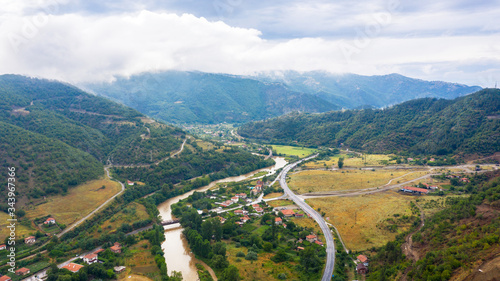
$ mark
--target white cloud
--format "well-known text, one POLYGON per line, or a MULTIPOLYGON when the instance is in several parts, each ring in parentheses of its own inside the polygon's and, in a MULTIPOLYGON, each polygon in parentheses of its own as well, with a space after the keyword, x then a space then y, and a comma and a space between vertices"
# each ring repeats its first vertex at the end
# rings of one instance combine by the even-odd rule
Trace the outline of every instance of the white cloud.
MULTIPOLYGON (((300 15, 301 10, 311 18, 319 8, 329 12, 333 15, 330 19, 327 13, 321 13, 311 29, 316 33, 323 33, 320 23, 341 26, 349 36, 318 36, 287 39, 264 39, 262 32, 256 29, 233 27, 221 21, 212 21, 189 14, 178 15, 173 13, 143 10, 138 12, 128 12, 107 14, 77 13, 52 13, 33 8, 34 2, 27 2, 28 6, 12 5, 0 13, 0 73, 17 73, 58 79, 74 83, 101 80, 110 80, 117 75, 126 76, 142 72, 174 69, 243 74, 269 70, 295 70, 299 71, 322 70, 333 72, 350 72, 367 75, 397 72, 409 76, 432 80, 442 80, 489 86, 487 81, 500 78, 500 33, 496 31, 494 25, 485 26, 488 32, 474 35, 451 32, 435 36, 432 25, 439 25, 447 29, 458 25, 461 29, 467 27, 466 20, 473 27, 481 26, 481 22, 465 14, 453 20, 462 24, 449 23, 453 15, 440 12, 423 14, 409 13, 401 15, 395 13, 381 20, 367 8, 355 15, 354 20, 342 20, 339 6, 322 2, 309 7, 294 3, 282 11, 287 19, 298 18, 289 30, 297 29, 308 30, 304 25, 305 17, 300 15), (416 31, 409 36, 394 36, 406 30, 416 31), (422 23, 415 27, 414 23, 422 23)), ((273 8, 263 9, 262 16, 268 19, 277 13, 273 8)), ((46 0, 43 7, 54 10, 59 7, 50 4, 52 0, 46 0)), ((494 12, 485 12, 485 19, 492 19, 494 12)), ((286 21, 277 21, 276 25, 283 25, 286 21)), ((376 2, 372 7, 380 7, 376 2)), ((385 11, 373 8, 378 12, 385 11)))

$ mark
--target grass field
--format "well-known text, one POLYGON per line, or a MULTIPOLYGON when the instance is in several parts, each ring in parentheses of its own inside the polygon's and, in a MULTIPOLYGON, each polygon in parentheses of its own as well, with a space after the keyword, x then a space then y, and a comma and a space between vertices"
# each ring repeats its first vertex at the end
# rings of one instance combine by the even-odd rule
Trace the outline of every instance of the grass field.
POLYGON ((205 150, 210 150, 214 149, 214 145, 212 143, 197 139, 196 142, 196 144, 204 150, 207 151, 205 150))
MULTIPOLYGON (((407 215, 411 215, 410 202, 418 200, 417 204, 423 206, 432 200, 439 200, 439 197, 429 196, 423 196, 419 197, 400 194, 394 191, 373 194, 354 197, 333 197, 312 199, 308 199, 307 203, 316 209, 321 208, 321 211, 326 213, 327 221, 333 224, 339 231, 346 245, 349 250, 360 251, 368 249, 372 247, 378 247, 383 245, 389 241, 393 240, 398 233, 407 229, 410 225, 402 225, 397 232, 391 232, 385 228, 376 226, 383 224, 386 219, 391 218, 395 218, 394 214, 399 214, 398 218, 407 215)), ((439 204, 429 203, 429 212, 435 212, 443 207, 439 204)))
POLYGON ((271 193, 263 197, 263 199, 267 199, 276 198, 281 196, 284 194, 281 192, 279 193, 271 193))
POLYGON ((101 232, 95 231, 93 234, 94 237, 97 237, 107 233, 112 233, 124 223, 132 224, 134 222, 147 219, 150 216, 147 212, 145 207, 141 204, 135 202, 131 202, 127 207, 111 217, 111 218, 105 221, 101 226, 101 232))
POLYGON ((35 206, 30 206, 26 211, 26 217, 32 220, 39 217, 50 215, 55 218, 58 223, 62 223, 68 225, 76 221, 89 213, 121 190, 120 183, 105 179, 95 180, 78 186, 69 190, 66 196, 59 195, 47 198, 47 203, 42 204, 35 206), (105 185, 104 189, 100 188, 105 185))
MULTIPOLYGON (((18 222, 16 225, 16 236, 20 238, 24 237, 28 237, 30 233, 34 233, 37 231, 36 230, 32 224, 25 219, 24 220, 28 223, 22 223, 18 222)), ((10 223, 6 220, 12 218, 4 212, 0 212, 0 241, 4 241, 4 239, 8 236, 9 236, 10 231, 7 227, 10 223)))
POLYGON ((389 161, 390 157, 389 155, 367 154, 362 157, 354 154, 347 154, 343 153, 332 157, 328 160, 312 161, 304 164, 305 167, 309 169, 317 169, 337 167, 338 161, 340 157, 344 157, 344 167, 353 167, 376 166, 380 166, 382 161, 387 161, 387 163, 392 164, 396 161, 389 161))
POLYGON ((287 155, 292 156, 304 157, 309 155, 312 154, 317 151, 317 150, 309 148, 298 147, 290 146, 276 145, 272 145, 273 150, 274 150, 279 154, 287 155))
POLYGON ((395 184, 398 181, 402 182, 419 177, 426 172, 420 172, 412 173, 412 171, 404 170, 337 170, 333 171, 317 170, 308 170, 299 172, 290 175, 289 186, 296 193, 301 194, 311 192, 331 191, 342 190, 352 190, 379 187, 385 185, 392 179, 403 177, 400 179, 395 180, 391 183, 395 184))
POLYGON ((284 199, 280 200, 278 200, 268 201, 267 204, 272 207, 281 207, 285 206, 294 205, 294 202, 290 200, 284 199))

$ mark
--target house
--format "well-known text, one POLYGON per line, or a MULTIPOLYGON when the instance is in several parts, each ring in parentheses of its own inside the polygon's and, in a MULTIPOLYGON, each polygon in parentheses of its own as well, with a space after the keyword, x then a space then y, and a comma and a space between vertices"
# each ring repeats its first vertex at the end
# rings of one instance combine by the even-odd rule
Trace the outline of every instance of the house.
POLYGON ((304 247, 297 247, 297 250, 304 250, 304 247))
POLYGON ((307 241, 312 243, 317 240, 317 236, 315 235, 311 235, 313 234, 306 236, 306 239, 307 241))
POLYGON ((84 267, 85 266, 78 264, 74 263, 70 263, 66 265, 61 268, 62 269, 66 269, 74 273, 78 272, 80 269, 84 267))
POLYGON ((220 220, 221 224, 225 223, 226 219, 220 216, 215 217, 220 220))
POLYGON ((232 197, 231 200, 232 202, 237 203, 239 199, 239 198, 235 196, 236 197, 232 197))
POLYGON ((428 194, 430 191, 426 189, 421 188, 411 187, 406 186, 404 187, 403 188, 399 190, 401 191, 416 194, 428 194))
POLYGON ((249 220, 251 219, 249 217, 245 215, 246 216, 241 217, 240 221, 241 220, 244 224, 245 223, 249 220))
POLYGON ((279 225, 282 224, 282 219, 280 217, 276 217, 275 220, 275 224, 279 225))
POLYGON ((318 245, 323 246, 323 242, 322 242, 318 240, 314 241, 314 243, 316 243, 318 245))
POLYGON ((252 207, 254 208, 258 208, 261 206, 258 204, 253 204, 252 207))
POLYGON ((263 209, 259 207, 254 209, 256 210, 255 211, 258 213, 263 213, 263 209))
POLYGON ((127 180, 127 185, 129 186, 133 186, 134 184, 135 183, 129 180, 127 180))
POLYGON ((286 228, 287 228, 287 225, 283 223, 283 227, 286 228))
POLYGON ((297 243, 302 243, 303 241, 303 239, 299 238, 297 241, 297 243))
POLYGON ((252 194, 256 195, 260 193, 260 190, 256 189, 253 189, 252 191, 251 189, 251 193, 254 193, 252 194))
POLYGON ((226 201, 219 206, 223 207, 227 207, 233 204, 234 202, 232 200, 228 200, 226 201))
POLYGON ((93 253, 91 254, 89 254, 83 257, 83 261, 87 263, 87 264, 91 264, 97 262, 98 260, 98 255, 93 253))
POLYGON ((463 182, 468 183, 471 181, 467 178, 461 178, 460 181, 463 182))
POLYGON ((36 238, 34 236, 30 236, 24 239, 25 244, 34 244, 36 242, 36 238))
POLYGON ((366 274, 368 272, 368 268, 362 263, 358 263, 356 267, 356 272, 357 270, 358 274, 366 274))
POLYGON ((285 217, 290 217, 294 215, 296 213, 292 210, 286 209, 281 211, 285 217))
POLYGON ((0 277, 0 281, 12 281, 12 280, 9 276, 5 275, 4 275, 0 277))
POLYGON ((304 214, 302 213, 295 213, 294 217, 295 216, 296 217, 300 217, 300 218, 304 217, 304 214))
POLYGON ((6 245, 5 244, 1 244, 3 245, 0 245, 0 250, 5 250, 6 249, 6 245))
POLYGON ((126 268, 125 266, 116 266, 118 267, 114 267, 113 269, 115 273, 119 273, 123 272, 126 268))
POLYGON ((248 196, 244 193, 238 193, 240 194, 236 194, 236 197, 244 199, 248 196))
POLYGON ((251 203, 253 201, 250 199, 246 199, 247 204, 248 203, 251 203))
POLYGON ((120 243, 116 242, 115 241, 114 246, 110 247, 110 250, 114 253, 121 253, 121 248, 122 248, 120 243))
POLYGON ((25 275, 30 273, 30 269, 23 267, 24 268, 17 269, 15 272, 16 275, 25 275))
POLYGON ((235 210, 234 213, 236 215, 243 215, 243 210, 239 209, 240 210, 235 210))
POLYGON ((368 262, 368 258, 364 255, 358 255, 357 258, 358 261, 362 263, 366 263, 368 262))
POLYGON ((48 218, 47 218, 45 222, 43 223, 47 225, 51 224, 55 224, 56 222, 56 220, 54 218, 50 217, 48 218))

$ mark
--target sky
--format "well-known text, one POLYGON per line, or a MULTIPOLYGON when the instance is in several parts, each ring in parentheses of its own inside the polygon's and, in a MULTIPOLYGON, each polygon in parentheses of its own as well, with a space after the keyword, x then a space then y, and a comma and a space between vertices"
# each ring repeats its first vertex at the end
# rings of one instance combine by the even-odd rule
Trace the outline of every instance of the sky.
POLYGON ((420 1, 386 0, 335 1, 319 0, 135 0, 0 0, 0 74, 12 73, 60 80, 75 84, 100 81, 112 81, 114 77, 169 70, 197 71, 249 75, 267 71, 295 70, 301 72, 320 70, 336 73, 354 73, 364 75, 381 75, 395 73, 426 80, 437 80, 489 87, 500 81, 500 0, 424 0, 420 1))

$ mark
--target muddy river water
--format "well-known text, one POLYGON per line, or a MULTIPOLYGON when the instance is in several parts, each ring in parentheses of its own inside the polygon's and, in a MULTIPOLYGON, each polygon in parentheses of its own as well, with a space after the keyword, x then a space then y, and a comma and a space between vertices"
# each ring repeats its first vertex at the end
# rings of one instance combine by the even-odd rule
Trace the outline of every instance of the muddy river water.
MULTIPOLYGON (((182 235, 182 228, 180 227, 169 228, 169 226, 165 226, 165 236, 166 240, 162 243, 162 248, 165 254, 165 257, 169 275, 173 271, 181 271, 184 280, 198 280, 197 271, 195 265, 196 260, 193 254, 191 253, 186 240, 182 235)), ((194 193, 195 191, 200 192, 205 191, 213 187, 218 183, 243 181, 251 178, 257 173, 264 171, 269 171, 268 175, 274 173, 279 169, 284 167, 287 163, 283 157, 273 157, 276 163, 274 166, 254 171, 247 174, 235 177, 231 177, 212 182, 208 185, 175 197, 168 200, 159 205, 158 209, 162 220, 172 220, 171 205, 176 203, 194 193)))

